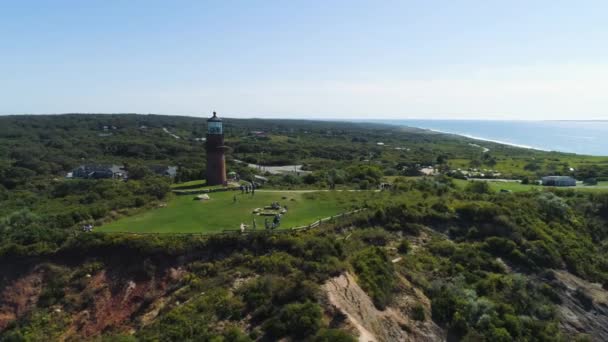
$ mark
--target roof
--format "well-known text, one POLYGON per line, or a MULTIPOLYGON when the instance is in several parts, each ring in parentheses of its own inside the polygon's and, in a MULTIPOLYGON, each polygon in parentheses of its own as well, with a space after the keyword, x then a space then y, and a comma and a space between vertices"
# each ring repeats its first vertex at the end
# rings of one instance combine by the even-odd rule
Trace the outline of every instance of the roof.
POLYGON ((114 165, 92 164, 83 164, 76 168, 75 170, 81 170, 90 172, 95 171, 110 171, 115 172, 124 171, 122 165, 114 165))
POLYGON ((211 122, 220 122, 222 121, 219 117, 218 118, 216 113, 214 110, 213 115, 213 116, 206 121, 211 122))
POLYGON ((569 176, 546 176, 541 178, 544 180, 573 180, 575 179, 569 176))
POLYGON ((175 177, 177 174, 178 167, 176 166, 168 166, 166 172, 168 176, 175 177))

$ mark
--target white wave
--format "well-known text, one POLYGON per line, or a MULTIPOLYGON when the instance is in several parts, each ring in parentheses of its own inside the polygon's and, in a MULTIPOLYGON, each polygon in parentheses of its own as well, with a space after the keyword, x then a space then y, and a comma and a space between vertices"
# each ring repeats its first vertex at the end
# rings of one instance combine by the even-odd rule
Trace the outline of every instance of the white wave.
POLYGON ((460 136, 476 140, 491 142, 516 147, 535 150, 544 151, 551 151, 549 150, 537 147, 526 145, 513 143, 499 140, 480 137, 467 134, 453 132, 443 131, 434 129, 426 129, 438 133, 447 134, 451 134, 460 136))

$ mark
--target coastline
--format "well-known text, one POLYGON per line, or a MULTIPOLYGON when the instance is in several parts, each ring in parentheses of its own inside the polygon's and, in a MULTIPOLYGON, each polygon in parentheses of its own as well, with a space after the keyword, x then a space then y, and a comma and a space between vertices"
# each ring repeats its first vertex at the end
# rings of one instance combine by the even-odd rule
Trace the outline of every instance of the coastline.
POLYGON ((606 146, 608 146, 608 121, 553 120, 535 121, 489 120, 461 120, 403 119, 401 120, 367 120, 363 122, 386 124, 395 127, 410 128, 433 133, 448 134, 481 142, 492 143, 535 151, 550 153, 561 153, 573 155, 601 157, 608 157, 606 146))
MULTIPOLYGON (((481 141, 489 142, 521 148, 534 150, 546 152, 559 152, 557 151, 553 151, 537 147, 526 145, 507 142, 498 140, 479 137, 467 134, 457 133, 438 130, 425 128, 415 127, 416 128, 429 131, 443 134, 447 134, 454 135, 471 139, 481 141)), ((563 153, 570 153, 568 152, 560 152, 563 153)), ((408 127, 413 127, 411 126, 405 126, 408 127)))
MULTIPOLYGON (((427 131, 443 134, 454 135, 462 137, 479 141, 490 142, 509 146, 540 151, 547 152, 573 153, 571 152, 565 152, 555 151, 533 146, 521 144, 514 143, 493 139, 480 137, 462 133, 452 132, 435 129, 420 127, 406 124, 402 122, 396 121, 370 120, 363 120, 363 122, 368 122, 379 123, 402 127, 414 128, 422 130, 427 131)), ((494 121, 500 121, 499 119, 494 121)))

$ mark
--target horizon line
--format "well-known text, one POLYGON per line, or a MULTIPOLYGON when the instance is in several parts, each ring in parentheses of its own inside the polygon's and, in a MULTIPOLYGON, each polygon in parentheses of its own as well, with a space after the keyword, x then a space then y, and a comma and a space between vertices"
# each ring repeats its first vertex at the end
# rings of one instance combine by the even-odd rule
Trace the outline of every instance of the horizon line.
MULTIPOLYGON (((277 119, 283 120, 334 121, 390 121, 413 120, 442 121, 511 121, 534 122, 606 122, 608 119, 547 119, 498 118, 444 118, 428 117, 431 115, 426 115, 422 117, 416 116, 396 118, 397 117, 379 117, 376 115, 369 115, 376 118, 370 119, 363 117, 336 117, 324 115, 316 116, 312 116, 304 114, 295 116, 287 114, 284 116, 271 115, 267 117, 256 115, 243 115, 239 114, 233 115, 224 115, 220 114, 219 116, 229 119, 260 119, 264 120, 277 119)), ((0 113, 0 116, 20 116, 81 115, 147 115, 170 116, 177 116, 199 118, 203 118, 210 114, 178 114, 156 113, 118 112, 66 112, 62 113, 0 113)))

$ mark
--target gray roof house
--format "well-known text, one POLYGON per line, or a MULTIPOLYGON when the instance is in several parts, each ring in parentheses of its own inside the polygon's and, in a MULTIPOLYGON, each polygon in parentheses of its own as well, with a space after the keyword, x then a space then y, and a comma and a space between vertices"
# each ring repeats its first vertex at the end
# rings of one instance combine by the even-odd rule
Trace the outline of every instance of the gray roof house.
POLYGON ((68 177, 75 178, 93 179, 114 178, 122 179, 127 177, 127 172, 122 165, 98 165, 91 164, 87 165, 82 165, 72 171, 73 172, 68 173, 68 177))
POLYGON ((158 175, 166 176, 168 177, 175 178, 177 174, 178 168, 177 166, 167 166, 157 165, 153 165, 149 167, 151 171, 158 175))
POLYGON ((545 176, 547 177, 542 177, 541 181, 542 185, 547 186, 554 186, 563 187, 572 186, 576 186, 576 181, 574 178, 567 176, 545 176))

